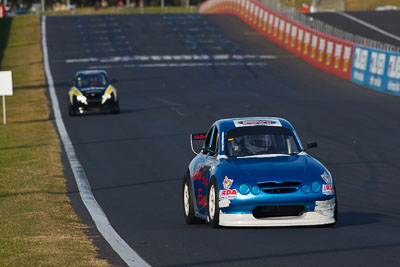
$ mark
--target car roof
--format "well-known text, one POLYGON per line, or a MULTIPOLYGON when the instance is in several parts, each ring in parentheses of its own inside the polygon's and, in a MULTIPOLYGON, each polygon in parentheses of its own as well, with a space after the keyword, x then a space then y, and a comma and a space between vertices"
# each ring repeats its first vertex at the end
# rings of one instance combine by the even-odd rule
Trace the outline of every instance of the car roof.
POLYGON ((81 70, 83 71, 78 71, 75 76, 76 77, 80 75, 87 75, 100 74, 102 73, 106 75, 107 77, 107 72, 103 70, 81 70))
POLYGON ((294 129, 292 125, 286 120, 282 118, 272 117, 243 117, 239 118, 234 118, 222 119, 215 122, 214 125, 217 125, 220 131, 228 131, 236 128, 245 126, 242 124, 245 124, 251 126, 257 126, 255 125, 264 126, 269 126, 280 127, 288 129, 292 131, 294 131, 294 129))

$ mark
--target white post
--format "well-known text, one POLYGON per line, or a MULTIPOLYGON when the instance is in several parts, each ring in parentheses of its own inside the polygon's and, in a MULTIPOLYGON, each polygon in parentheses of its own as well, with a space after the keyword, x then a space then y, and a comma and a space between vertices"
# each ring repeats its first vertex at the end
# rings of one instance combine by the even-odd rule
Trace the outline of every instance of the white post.
POLYGON ((13 95, 12 76, 12 72, 10 71, 0 71, 0 95, 2 96, 3 100, 3 124, 6 124, 6 111, 5 96, 8 95, 8 96, 13 95))
POLYGON ((3 124, 6 124, 6 114, 5 99, 5 95, 1 96, 3 97, 3 124))

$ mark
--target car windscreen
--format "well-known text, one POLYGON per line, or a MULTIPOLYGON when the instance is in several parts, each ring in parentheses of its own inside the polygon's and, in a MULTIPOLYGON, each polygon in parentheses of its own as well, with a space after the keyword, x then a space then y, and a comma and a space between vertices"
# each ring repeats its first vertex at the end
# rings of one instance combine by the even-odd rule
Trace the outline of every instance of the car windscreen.
POLYGON ((103 73, 98 73, 96 74, 82 74, 77 76, 75 80, 75 86, 80 89, 80 88, 95 87, 102 87, 107 86, 108 82, 106 75, 103 73))
POLYGON ((292 131, 288 129, 279 127, 250 126, 252 127, 238 127, 227 132, 226 138, 227 156, 230 157, 241 157, 274 154, 296 154, 300 152, 299 146, 295 137, 292 131))

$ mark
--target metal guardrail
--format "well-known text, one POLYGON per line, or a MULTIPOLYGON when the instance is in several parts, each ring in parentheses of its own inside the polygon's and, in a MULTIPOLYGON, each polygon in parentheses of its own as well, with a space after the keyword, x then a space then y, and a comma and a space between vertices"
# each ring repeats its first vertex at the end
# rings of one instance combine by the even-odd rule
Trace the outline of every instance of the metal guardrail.
POLYGON ((322 33, 344 40, 352 42, 363 45, 368 47, 390 51, 400 52, 400 47, 371 39, 347 32, 327 24, 317 19, 315 19, 297 11, 294 8, 286 6, 280 3, 279 0, 257 0, 266 6, 276 11, 285 16, 305 25, 322 33))

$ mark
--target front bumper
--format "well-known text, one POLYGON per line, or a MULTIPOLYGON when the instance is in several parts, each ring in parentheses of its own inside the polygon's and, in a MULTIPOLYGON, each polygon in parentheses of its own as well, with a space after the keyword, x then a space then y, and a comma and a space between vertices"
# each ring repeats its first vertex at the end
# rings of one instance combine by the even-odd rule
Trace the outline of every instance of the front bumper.
POLYGON ((74 114, 97 113, 95 112, 112 112, 117 110, 118 106, 117 104, 109 104, 107 105, 80 105, 72 106, 71 109, 72 109, 74 114))
POLYGON ((314 211, 305 212, 300 216, 271 217, 259 218, 254 217, 253 213, 226 213, 220 212, 219 223, 221 226, 242 227, 265 227, 294 226, 321 225, 331 224, 335 223, 334 213, 335 207, 335 198, 331 198, 333 199, 322 201, 316 201, 314 211))

